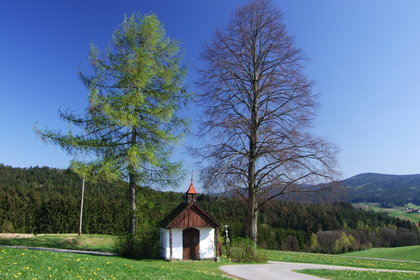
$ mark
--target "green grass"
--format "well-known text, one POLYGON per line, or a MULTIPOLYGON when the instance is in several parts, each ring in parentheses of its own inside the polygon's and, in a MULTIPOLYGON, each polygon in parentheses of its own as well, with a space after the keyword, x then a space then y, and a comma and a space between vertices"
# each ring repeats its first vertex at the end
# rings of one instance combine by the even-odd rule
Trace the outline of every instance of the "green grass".
POLYGON ((133 260, 116 257, 88 256, 80 254, 60 253, 44 251, 5 248, 0 250, 0 271, 1 279, 50 279, 184 279, 195 279, 199 280, 210 279, 229 279, 217 268, 222 264, 228 264, 219 262, 206 261, 167 262, 159 260, 133 260))
POLYGON ((407 203, 406 206, 407 207, 409 208, 420 209, 420 206, 412 203, 407 203))
POLYGON ((341 280, 352 280, 356 279, 361 280, 388 280, 386 279, 393 280, 420 280, 420 274, 414 273, 389 272, 362 271, 340 270, 315 269, 306 269, 297 271, 296 272, 317 276, 328 279, 341 280))
POLYGON ((392 217, 396 218, 407 219, 413 222, 418 223, 420 222, 420 214, 418 213, 408 213, 405 209, 405 207, 409 208, 420 209, 420 206, 416 205, 412 203, 409 203, 404 207, 386 208, 383 208, 379 207, 379 203, 355 203, 354 206, 359 207, 367 208, 368 210, 372 210, 376 212, 383 212, 387 214, 392 217))
POLYGON ((27 246, 38 247, 59 248, 63 249, 86 250, 106 252, 111 252, 113 249, 113 245, 115 240, 115 236, 107 235, 81 234, 83 235, 79 236, 76 234, 49 234, 47 235, 38 235, 33 237, 27 238, 0 238, 0 244, 4 245, 27 246))
POLYGON ((394 210, 390 209, 392 210, 384 210, 383 212, 389 213, 388 214, 389 216, 402 219, 407 219, 418 224, 420 221, 420 214, 418 213, 408 213, 405 211, 398 210, 394 210))
POLYGON ((420 265, 417 263, 390 261, 372 260, 360 259, 347 256, 305 253, 282 251, 276 251, 266 250, 267 255, 269 260, 276 261, 321 264, 336 265, 365 268, 390 269, 420 271, 420 265))
POLYGON ((392 248, 377 248, 366 250, 354 252, 346 253, 342 255, 346 256, 353 256, 364 257, 375 258, 396 259, 414 261, 420 261, 420 245, 415 246, 396 247, 392 248))
MULTIPOLYGON (((116 257, 88 256, 77 254, 72 254, 4 248, 0 249, 0 278, 45 279, 51 278, 70 279, 115 279, 154 279, 226 279, 218 268, 222 264, 229 263, 217 263, 210 261, 188 262, 168 262, 157 260, 133 260, 116 257)), ((351 256, 358 256, 376 258, 388 258, 415 261, 420 261, 420 246, 406 246, 408 247, 386 248, 374 249, 350 253, 342 255, 333 255, 264 250, 269 260, 277 261, 311 263, 337 265, 367 268, 407 270, 420 271, 420 265, 416 263, 359 259, 351 256)), ((80 237, 75 234, 53 234, 49 235, 40 235, 28 238, 0 239, 0 244, 41 247, 62 248, 83 250, 112 251, 115 237, 107 235, 84 235, 80 237)), ((316 275, 332 279, 420 279, 420 275, 385 273, 379 274, 371 272, 308 270, 309 274, 316 275)))

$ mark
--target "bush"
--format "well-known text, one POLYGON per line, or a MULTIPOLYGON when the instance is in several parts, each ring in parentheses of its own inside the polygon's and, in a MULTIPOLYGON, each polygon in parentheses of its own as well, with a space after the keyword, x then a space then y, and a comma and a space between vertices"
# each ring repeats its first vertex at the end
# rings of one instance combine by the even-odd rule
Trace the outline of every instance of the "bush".
POLYGON ((251 240, 247 238, 237 238, 230 244, 225 246, 226 254, 227 257, 234 262, 267 262, 267 256, 261 251, 257 249, 255 253, 255 243, 251 240))
POLYGON ((119 236, 117 238, 114 247, 114 252, 119 255, 123 257, 138 259, 151 258, 159 258, 159 232, 156 228, 156 230, 142 231, 135 234, 130 234, 119 236))
POLYGON ((294 236, 289 235, 288 237, 283 240, 282 239, 281 246, 281 250, 286 251, 298 251, 300 250, 299 243, 298 239, 294 236))
POLYGON ((12 222, 8 220, 5 220, 2 225, 0 231, 0 232, 5 233, 10 233, 14 232, 14 227, 12 222))

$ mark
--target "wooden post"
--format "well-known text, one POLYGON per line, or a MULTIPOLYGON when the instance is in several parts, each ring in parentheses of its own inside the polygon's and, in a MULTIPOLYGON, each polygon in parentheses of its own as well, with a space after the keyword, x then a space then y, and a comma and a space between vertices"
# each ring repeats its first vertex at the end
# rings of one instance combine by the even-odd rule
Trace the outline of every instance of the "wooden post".
POLYGON ((172 244, 172 228, 169 228, 169 237, 170 253, 170 259, 171 261, 173 257, 172 244))
POLYGON ((80 211, 79 228, 78 235, 80 236, 82 232, 82 227, 83 211, 84 194, 85 186, 85 177, 83 177, 82 180, 82 191, 81 198, 80 211))

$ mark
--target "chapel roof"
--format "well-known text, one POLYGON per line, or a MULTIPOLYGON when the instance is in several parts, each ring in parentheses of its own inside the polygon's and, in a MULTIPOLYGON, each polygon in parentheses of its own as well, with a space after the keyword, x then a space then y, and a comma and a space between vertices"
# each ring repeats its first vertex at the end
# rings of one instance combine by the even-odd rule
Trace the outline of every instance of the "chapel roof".
MULTIPOLYGON (((187 201, 179 204, 176 208, 163 219, 161 223, 161 227, 166 228, 174 228, 197 227, 220 227, 219 223, 203 209, 197 204, 195 199, 189 200, 187 198, 187 201)), ((194 186, 193 181, 193 176, 192 176, 190 185, 186 193, 188 197, 192 195, 198 194, 194 186)))
POLYGON ((174 228, 197 227, 220 227, 219 223, 195 202, 189 203, 184 202, 177 206, 169 215, 168 214, 165 218, 161 223, 161 227, 166 228, 174 228))

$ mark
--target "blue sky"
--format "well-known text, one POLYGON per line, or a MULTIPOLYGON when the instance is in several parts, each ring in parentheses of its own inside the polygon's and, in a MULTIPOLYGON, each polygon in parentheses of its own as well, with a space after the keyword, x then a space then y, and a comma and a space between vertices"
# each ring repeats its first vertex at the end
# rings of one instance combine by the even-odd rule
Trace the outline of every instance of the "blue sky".
MULTIPOLYGON (((295 37, 295 43, 309 59, 305 70, 308 77, 315 82, 314 91, 319 94, 319 115, 312 129, 313 133, 326 138, 341 149, 338 157, 339 167, 343 178, 366 172, 401 174, 420 173, 420 82, 420 1, 362 0, 343 1, 309 0, 278 0, 272 2, 283 11, 289 34, 295 37)), ((82 112, 87 105, 87 92, 78 79, 78 70, 90 71, 87 59, 89 44, 91 40, 102 49, 106 47, 116 26, 121 23, 123 16, 138 12, 145 13, 154 12, 165 25, 168 36, 182 41, 185 54, 184 62, 189 68, 187 83, 192 91, 196 91, 194 84, 196 76, 194 69, 200 63, 198 59, 201 46, 209 40, 217 27, 224 26, 235 9, 248 2, 241 0, 227 0, 81 1, 19 1, 5 0, 0 8, 0 163, 17 167, 42 166, 66 168, 71 157, 57 147, 45 144, 34 135, 32 128, 36 122, 39 127, 66 130, 68 126, 57 117, 59 108, 82 112)), ((194 168, 194 160, 180 145, 174 157, 184 160, 186 168, 190 170, 194 168)), ((200 111, 196 106, 192 106, 185 113, 191 117, 194 129, 200 111)), ((185 144, 194 143, 193 137, 187 137, 185 144)))

